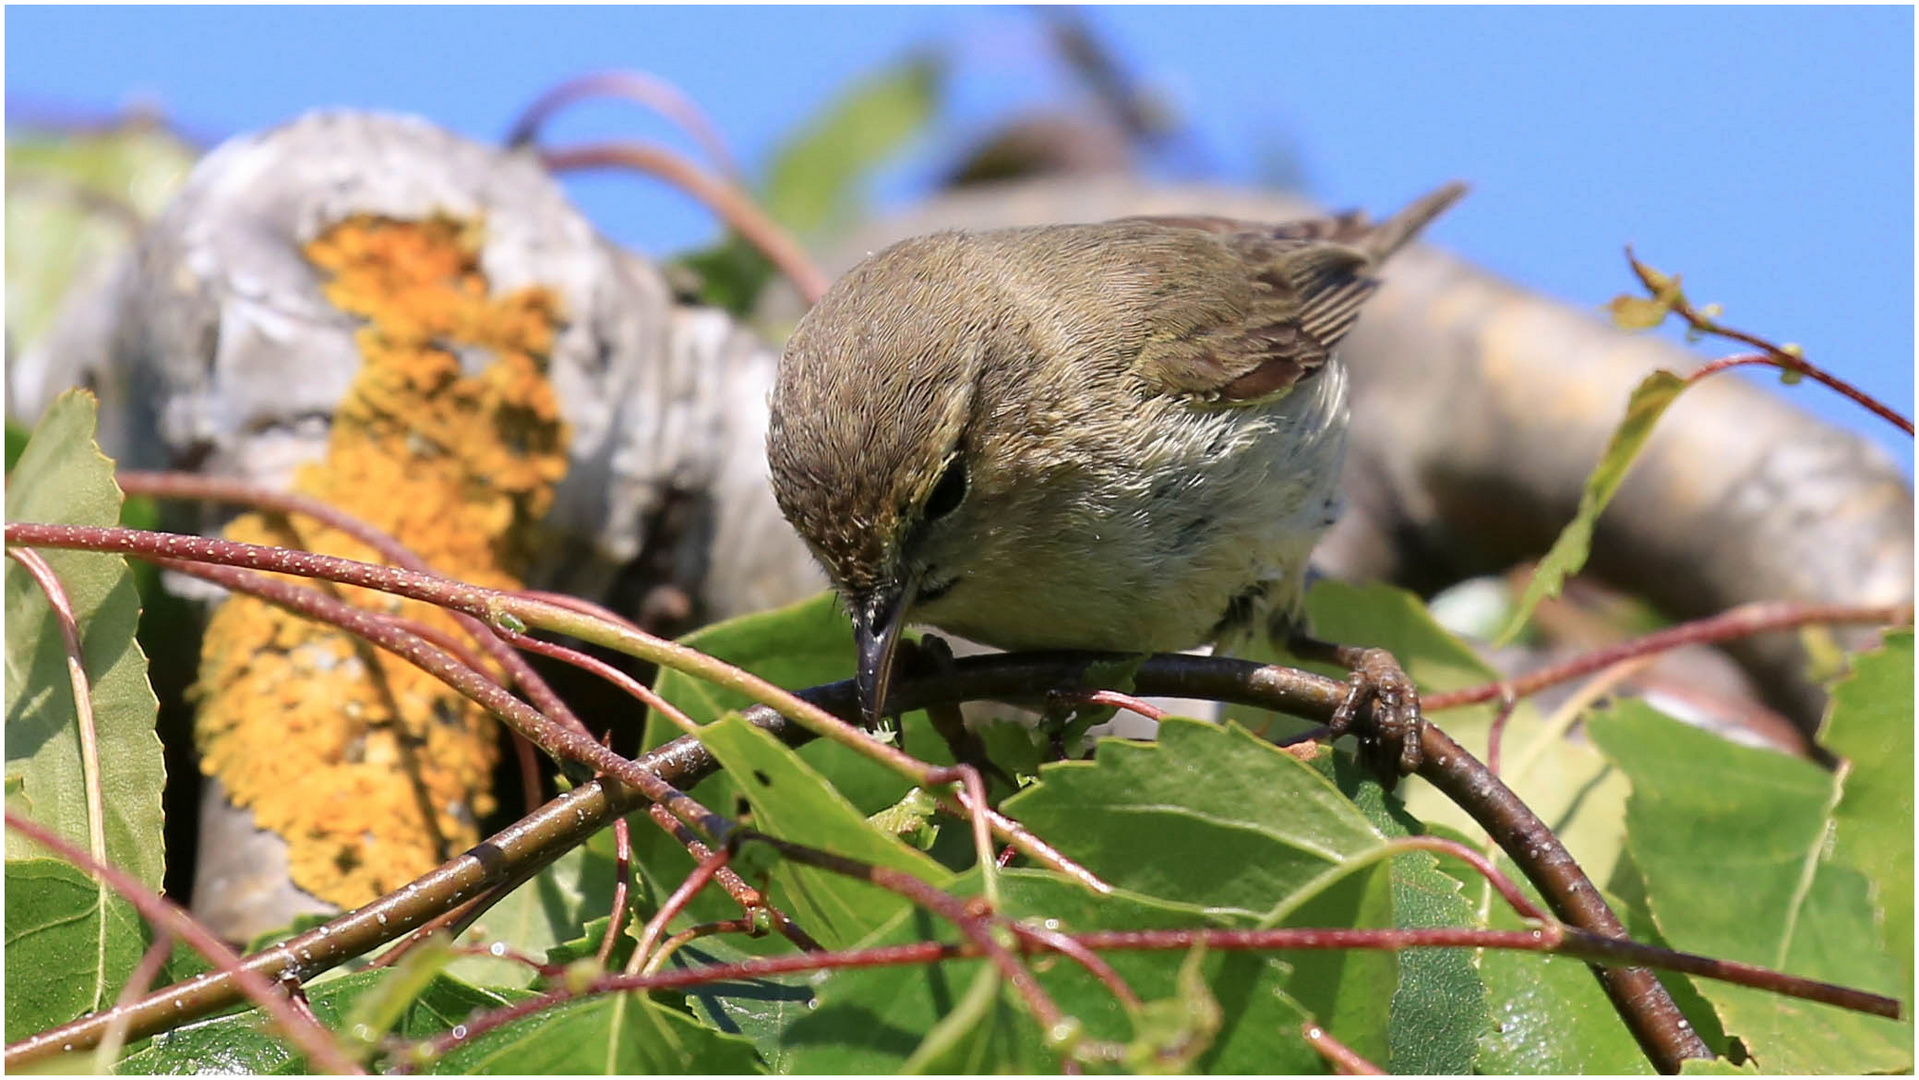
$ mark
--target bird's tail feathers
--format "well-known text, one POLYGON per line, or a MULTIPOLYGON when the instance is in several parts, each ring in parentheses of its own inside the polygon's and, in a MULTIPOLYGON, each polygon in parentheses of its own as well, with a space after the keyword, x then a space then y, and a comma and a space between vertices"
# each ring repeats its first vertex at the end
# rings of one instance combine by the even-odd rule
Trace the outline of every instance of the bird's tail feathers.
POLYGON ((1433 220, 1470 191, 1466 183, 1455 181, 1442 186, 1416 200, 1389 219, 1370 229, 1358 244, 1377 261, 1383 260, 1411 241, 1433 220))

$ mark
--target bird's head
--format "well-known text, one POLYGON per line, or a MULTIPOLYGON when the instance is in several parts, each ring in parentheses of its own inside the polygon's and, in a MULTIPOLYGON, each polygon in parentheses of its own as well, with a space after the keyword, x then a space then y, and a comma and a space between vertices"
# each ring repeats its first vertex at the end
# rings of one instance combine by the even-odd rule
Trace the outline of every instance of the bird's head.
POLYGON ((800 322, 784 347, 772 400, 767 449, 773 489, 782 511, 829 573, 850 612, 858 643, 857 670, 863 714, 870 725, 882 715, 895 648, 916 603, 937 599, 965 573, 966 532, 983 521, 976 444, 979 371, 996 329, 987 313, 994 309, 967 274, 967 237, 941 234, 903 242, 869 259, 837 282, 800 322))

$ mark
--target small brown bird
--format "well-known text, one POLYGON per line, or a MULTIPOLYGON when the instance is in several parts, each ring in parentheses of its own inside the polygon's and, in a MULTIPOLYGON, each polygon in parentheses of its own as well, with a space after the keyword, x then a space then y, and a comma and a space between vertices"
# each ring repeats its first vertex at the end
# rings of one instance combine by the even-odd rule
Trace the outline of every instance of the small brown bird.
MULTIPOLYGON (((1335 516, 1348 419, 1346 370, 1333 352, 1379 284, 1373 272, 1466 190, 1452 183, 1375 226, 1356 213, 1270 226, 1212 217, 1139 217, 1103 223, 941 233, 900 242, 868 258, 838 280, 791 334, 778 368, 767 444, 778 505, 829 573, 851 612, 858 639, 858 682, 869 723, 882 715, 897 636, 906 623, 928 624, 997 648, 1174 651, 1214 642, 1223 650, 1262 631, 1298 650, 1307 556, 1335 516)), ((1366 697, 1416 727, 1416 699, 1399 667, 1379 651, 1319 645, 1321 654, 1356 671, 1347 716, 1366 697)))

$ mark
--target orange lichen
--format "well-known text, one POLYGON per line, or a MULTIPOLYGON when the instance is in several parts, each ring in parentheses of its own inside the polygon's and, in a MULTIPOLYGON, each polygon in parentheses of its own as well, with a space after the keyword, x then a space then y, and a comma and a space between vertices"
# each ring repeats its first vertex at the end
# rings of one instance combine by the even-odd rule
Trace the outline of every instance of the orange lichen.
MULTIPOLYGON (((513 587, 524 560, 528 528, 544 514, 566 466, 566 429, 544 367, 560 320, 558 298, 540 287, 492 297, 479 266, 480 231, 472 224, 441 216, 416 223, 360 215, 337 224, 306 247, 307 259, 329 276, 324 295, 339 309, 367 320, 355 337, 365 363, 335 412, 326 460, 300 470, 293 485, 394 535, 441 573, 486 586, 513 587)), ((341 905, 360 904, 409 880, 477 841, 477 820, 494 807, 489 785, 498 736, 491 719, 451 689, 411 665, 343 634, 246 597, 233 597, 215 611, 204 641, 196 731, 204 771, 220 779, 233 802, 288 842, 292 880, 308 892, 341 905)), ((227 537, 379 562, 377 554, 335 530, 275 515, 249 514, 233 522, 227 537)), ((348 601, 461 633, 436 607, 352 588, 327 586, 348 601)))

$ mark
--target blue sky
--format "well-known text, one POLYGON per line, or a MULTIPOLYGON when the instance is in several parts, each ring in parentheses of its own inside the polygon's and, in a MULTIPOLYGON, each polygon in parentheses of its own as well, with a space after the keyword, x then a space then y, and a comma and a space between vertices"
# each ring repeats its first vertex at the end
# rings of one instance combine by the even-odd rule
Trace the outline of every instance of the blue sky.
MULTIPOLYGON (((1804 347, 1808 357, 1912 415, 1914 358, 1913 15, 1911 8, 1131 8, 1096 9, 1090 17, 1122 61, 1190 121, 1212 179, 1249 184, 1269 174, 1273 154, 1293 154, 1309 191, 1329 204, 1387 209, 1447 177, 1471 180, 1474 196, 1437 225, 1432 238, 1501 274, 1574 303, 1597 306, 1629 285, 1620 247, 1630 241, 1653 266, 1682 271, 1694 299, 1724 303, 1728 323, 1804 347)), ((109 110, 132 101, 155 102, 186 129, 216 139, 329 105, 412 111, 475 138, 496 139, 537 92, 572 74, 607 68, 642 69, 672 81, 706 109, 749 169, 851 79, 919 45, 948 49, 956 64, 945 113, 914 154, 882 177, 880 203, 910 200, 957 148, 1014 112, 1072 93, 1028 12, 1007 8, 9 8, 6 12, 6 96, 10 121, 47 109, 109 110)), ((661 254, 712 239, 715 225, 690 199, 627 177, 570 179, 577 202, 612 237, 661 254)), ((557 139, 614 134, 670 139, 670 129, 630 104, 604 103, 569 112, 552 130, 557 139)), ((1912 470, 1911 440, 1809 382, 1786 391, 1813 411, 1866 433, 1912 470)))

